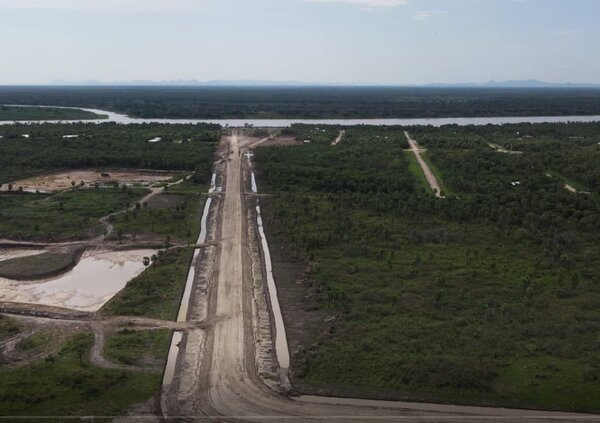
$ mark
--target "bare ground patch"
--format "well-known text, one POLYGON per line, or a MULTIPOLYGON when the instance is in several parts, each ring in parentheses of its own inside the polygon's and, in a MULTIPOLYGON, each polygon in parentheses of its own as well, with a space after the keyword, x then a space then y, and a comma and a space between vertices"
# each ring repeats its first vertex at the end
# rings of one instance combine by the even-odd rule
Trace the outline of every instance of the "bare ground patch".
MULTIPOLYGON (((68 189, 74 186, 93 186, 97 183, 110 185, 115 183, 131 185, 140 185, 145 186, 169 180, 178 173, 173 172, 142 170, 111 169, 100 171, 92 169, 60 171, 12 182, 12 189, 16 190, 22 187, 24 191, 33 192, 37 191, 42 192, 53 192, 68 189)), ((0 189, 6 192, 9 188, 9 184, 5 184, 0 189)))

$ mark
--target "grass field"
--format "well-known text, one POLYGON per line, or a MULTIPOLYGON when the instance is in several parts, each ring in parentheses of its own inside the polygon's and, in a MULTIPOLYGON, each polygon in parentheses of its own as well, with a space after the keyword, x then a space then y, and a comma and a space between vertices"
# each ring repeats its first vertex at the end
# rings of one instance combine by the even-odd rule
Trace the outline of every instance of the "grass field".
POLYGON ((104 229, 98 222, 98 218, 128 207, 133 204, 148 191, 144 189, 86 189, 61 193, 50 197, 43 194, 0 194, 0 238, 5 238, 25 240, 57 240, 90 238, 101 234, 104 229))
POLYGON ((108 359, 114 362, 126 365, 144 366, 162 374, 170 344, 171 334, 171 330, 141 331, 135 331, 124 329, 109 336, 105 348, 105 354, 108 359))
POLYGON ((181 242, 195 243, 199 231, 200 219, 205 200, 206 185, 187 182, 169 188, 167 192, 153 197, 148 203, 128 212, 111 217, 110 222, 114 224, 115 232, 131 235, 146 237, 150 236, 166 238, 168 236, 173 240, 177 240, 181 242))
POLYGON ((167 320, 175 320, 193 253, 193 247, 169 251, 168 254, 161 253, 157 260, 143 273, 128 283, 126 287, 106 304, 100 311, 105 315, 127 315, 144 316, 167 320))
POLYGON ((409 164, 409 170, 420 186, 427 192, 431 192, 431 188, 414 154, 407 151, 406 157, 409 164))
POLYGON ((148 372, 130 372, 101 369, 90 364, 87 357, 93 341, 93 336, 87 332, 72 336, 58 354, 26 366, 14 368, 0 367, 0 416, 59 416, 120 415, 131 405, 148 400, 159 388, 161 380, 160 375, 148 372))
POLYGON ((16 321, 8 316, 0 315, 0 340, 15 335, 20 332, 20 327, 16 321))

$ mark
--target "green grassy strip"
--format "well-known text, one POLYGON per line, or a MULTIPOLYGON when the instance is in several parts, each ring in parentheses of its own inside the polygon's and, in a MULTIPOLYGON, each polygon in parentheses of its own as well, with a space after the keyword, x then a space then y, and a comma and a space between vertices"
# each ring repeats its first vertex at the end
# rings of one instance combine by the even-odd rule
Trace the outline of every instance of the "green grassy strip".
POLYGON ((433 162, 428 156, 427 152, 421 152, 421 156, 433 173, 437 180, 445 196, 453 195, 454 194, 452 190, 448 188, 448 186, 444 183, 444 179, 443 175, 441 171, 433 162))
POLYGON ((141 366, 149 364, 156 364, 154 370, 163 371, 162 365, 169 349, 172 330, 163 329, 154 331, 135 331, 124 329, 109 336, 105 348, 105 355, 109 360, 126 365, 134 365, 141 366))
POLYGON ((405 156, 409 163, 408 170, 412 173, 416 180, 418 185, 422 187, 427 193, 431 192, 431 188, 426 178, 424 173, 419 164, 414 153, 410 152, 406 152, 405 156))
POLYGON ((563 175, 553 170, 548 170, 548 174, 552 177, 564 183, 565 184, 571 185, 573 187, 578 191, 584 191, 589 192, 589 190, 581 184, 578 182, 566 177, 563 175))

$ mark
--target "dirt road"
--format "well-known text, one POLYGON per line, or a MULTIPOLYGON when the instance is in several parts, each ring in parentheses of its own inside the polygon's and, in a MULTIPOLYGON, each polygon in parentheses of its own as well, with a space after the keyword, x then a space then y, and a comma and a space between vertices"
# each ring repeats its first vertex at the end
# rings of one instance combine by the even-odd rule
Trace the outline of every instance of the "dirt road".
POLYGON ((337 145, 341 141, 344 136, 346 132, 345 130, 340 130, 337 137, 336 138, 332 143, 333 146, 337 145))
POLYGON ((438 198, 444 198, 440 184, 432 171, 421 155, 422 150, 414 139, 412 139, 409 133, 405 131, 405 135, 409 143, 410 147, 416 158, 431 188, 435 193, 438 198))
POLYGON ((508 150, 497 144, 492 143, 488 143, 488 144, 490 147, 491 148, 497 152, 505 154, 520 154, 524 153, 522 151, 518 151, 508 150))
MULTIPOLYGON (((305 396, 295 398, 286 396, 268 387, 257 375, 256 350, 253 323, 252 287, 247 238, 247 225, 241 180, 242 161, 240 148, 246 141, 241 132, 234 132, 230 139, 226 176, 226 191, 220 212, 221 234, 221 246, 213 269, 214 279, 209 288, 208 298, 209 302, 208 319, 211 323, 202 333, 188 332, 179 344, 181 346, 174 378, 175 384, 180 383, 179 389, 169 389, 171 397, 162 402, 165 417, 185 421, 325 421, 329 422, 410 420, 431 421, 488 421, 493 419, 519 421, 588 421, 589 417, 579 415, 502 409, 346 399, 305 396), (191 377, 199 379, 191 384, 186 380, 191 377)), ((194 314, 194 302, 189 313, 194 314)))

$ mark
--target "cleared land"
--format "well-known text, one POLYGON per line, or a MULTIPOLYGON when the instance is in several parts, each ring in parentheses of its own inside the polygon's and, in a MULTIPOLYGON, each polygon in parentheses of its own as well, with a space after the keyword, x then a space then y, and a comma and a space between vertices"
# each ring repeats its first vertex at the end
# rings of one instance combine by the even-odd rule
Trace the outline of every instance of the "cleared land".
POLYGON ((69 189, 76 187, 92 187, 96 184, 111 186, 115 184, 120 184, 146 186, 159 182, 170 180, 175 174, 167 172, 161 172, 117 169, 108 169, 103 171, 93 170, 75 170, 52 173, 26 179, 13 181, 0 187, 1 191, 8 191, 10 183, 12 190, 16 191, 21 187, 24 191, 33 192, 40 192, 47 193, 69 189))
POLYGON ((210 125, 180 126, 147 125, 132 127, 77 125, 28 125, 29 139, 18 135, 24 129, 18 125, 0 128, 4 137, 0 146, 0 181, 6 190, 9 182, 17 180, 12 191, 0 193, 0 237, 6 249, 0 249, 0 271, 12 278, 0 280, 0 309, 16 318, 0 317, 0 416, 57 415, 64 416, 146 414, 152 419, 160 414, 156 401, 172 330, 188 331, 191 325, 173 323, 180 302, 193 249, 180 247, 197 236, 202 200, 212 165, 214 142, 220 135, 220 129, 210 125), (23 183, 32 190, 51 191, 47 194, 18 192, 23 183), (161 136, 162 142, 150 143, 146 140, 161 136), (79 262, 77 256, 84 248, 86 252, 79 262), (63 134, 79 134, 76 139, 63 134), (125 170, 143 168, 149 171, 125 170))

